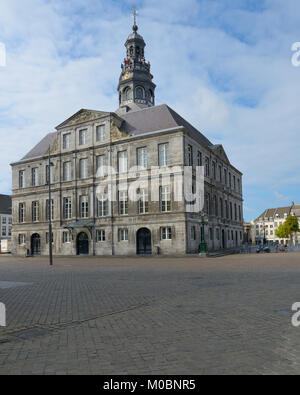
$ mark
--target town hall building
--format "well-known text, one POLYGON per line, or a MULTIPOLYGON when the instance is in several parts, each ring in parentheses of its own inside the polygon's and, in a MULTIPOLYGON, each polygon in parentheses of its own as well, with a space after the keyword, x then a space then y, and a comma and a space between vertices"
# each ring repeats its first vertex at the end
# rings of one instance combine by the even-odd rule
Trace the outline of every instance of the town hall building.
POLYGON ((47 135, 28 153, 19 161, 12 164, 13 251, 14 255, 48 255, 51 239, 54 255, 130 255, 181 254, 198 253, 201 241, 205 241, 208 251, 233 248, 241 245, 243 238, 243 216, 242 173, 230 163, 222 145, 215 145, 194 127, 166 104, 156 105, 155 89, 150 63, 145 60, 145 43, 135 22, 132 32, 125 43, 126 51, 118 86, 119 98, 119 107, 114 113, 97 110, 82 109, 56 127, 56 131, 47 135), (191 166, 193 179, 197 167, 204 167, 204 208, 199 212, 189 212, 187 201, 175 199, 175 190, 172 175, 168 185, 159 174, 153 177, 152 168, 160 170, 170 167, 183 174, 185 166, 191 166), (129 190, 138 178, 148 182, 136 186, 138 199, 131 200, 129 190), (109 199, 104 192, 112 182, 112 172, 114 168, 115 199, 109 199), (49 218, 52 222, 52 235, 49 234, 49 218), (49 201, 49 182, 52 196, 49 201), (151 199, 154 191, 158 199, 151 199), (136 166, 136 172, 129 171, 136 166), (128 178, 128 185, 122 181, 128 178))

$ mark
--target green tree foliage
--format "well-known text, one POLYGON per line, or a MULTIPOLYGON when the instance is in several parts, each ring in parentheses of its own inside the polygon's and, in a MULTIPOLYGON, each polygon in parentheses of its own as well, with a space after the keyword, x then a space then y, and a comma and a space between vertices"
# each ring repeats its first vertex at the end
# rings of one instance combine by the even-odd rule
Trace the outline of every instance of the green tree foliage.
POLYGON ((289 235, 286 228, 285 229, 284 224, 280 224, 277 229, 275 233, 277 237, 281 239, 289 237, 289 235))
POLYGON ((282 239, 285 238, 291 237, 293 233, 298 232, 300 231, 299 227, 298 218, 294 216, 291 215, 287 217, 286 221, 282 224, 279 225, 275 233, 277 237, 282 239))
POLYGON ((284 227, 289 235, 294 234, 292 233, 297 232, 299 231, 299 227, 298 218, 294 216, 290 215, 290 217, 289 215, 284 223, 284 227))

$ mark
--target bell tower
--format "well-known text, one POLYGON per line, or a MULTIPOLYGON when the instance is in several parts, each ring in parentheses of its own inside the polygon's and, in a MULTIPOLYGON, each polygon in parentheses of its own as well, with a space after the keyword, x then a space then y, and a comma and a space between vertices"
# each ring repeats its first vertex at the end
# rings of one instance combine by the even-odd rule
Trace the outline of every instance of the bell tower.
POLYGON ((121 65, 121 69, 122 69, 119 81, 118 89, 119 93, 119 106, 122 107, 134 103, 142 107, 150 107, 155 105, 155 90, 156 86, 152 81, 153 77, 150 71, 151 66, 149 61, 147 62, 145 58, 145 47, 146 45, 142 36, 138 34, 138 28, 136 19, 137 17, 137 12, 135 6, 133 14, 134 19, 133 32, 128 37, 125 44, 126 50, 126 56, 121 65))

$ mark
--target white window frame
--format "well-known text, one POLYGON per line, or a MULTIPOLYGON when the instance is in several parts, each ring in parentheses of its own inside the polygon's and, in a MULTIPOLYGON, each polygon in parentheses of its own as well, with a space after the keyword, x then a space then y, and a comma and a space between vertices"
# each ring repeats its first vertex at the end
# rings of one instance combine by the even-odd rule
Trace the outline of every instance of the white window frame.
POLYGON ((128 169, 128 159, 127 152, 126 150, 124 151, 119 151, 118 154, 118 172, 121 173, 127 173, 128 169))
POLYGON ((79 146, 86 145, 88 144, 88 129, 83 129, 79 130, 79 146))
POLYGON ((148 167, 148 152, 147 147, 141 147, 137 148, 137 166, 141 169, 147 169, 148 167))
POLYGON ((81 158, 79 161, 79 177, 80 179, 84 179, 88 178, 88 158, 81 158))
POLYGON ((72 218, 72 198, 70 197, 64 197, 63 200, 63 213, 64 219, 66 219, 67 220, 72 218))
POLYGON ((72 163, 71 161, 67 161, 63 163, 63 181, 68 182, 68 181, 72 181, 72 163))
POLYGON ((126 228, 119 228, 118 231, 118 241, 120 242, 124 242, 128 241, 128 229, 126 228))
POLYGON ((160 211, 163 212, 170 212, 171 210, 171 188, 168 184, 167 186, 161 186, 160 189, 160 211))
POLYGON ((104 177, 105 175, 106 155, 98 155, 96 158, 97 173, 97 177, 104 177))
POLYGON ((161 233, 160 231, 161 235, 159 236, 161 236, 161 240, 172 240, 173 235, 172 234, 172 228, 170 227, 161 227, 161 233))
POLYGON ((159 144, 158 148, 159 162, 159 166, 162 167, 169 166, 170 164, 169 145, 169 143, 161 143, 163 144, 159 144))
POLYGON ((96 128, 96 142, 101 142, 105 140, 106 136, 105 124, 101 124, 103 125, 98 125, 96 128))
POLYGON ((106 240, 106 234, 104 229, 97 229, 96 232, 96 241, 97 243, 101 242, 105 242, 106 240))
POLYGON ((79 198, 80 204, 80 218, 89 218, 89 199, 87 195, 83 195, 85 196, 80 196, 80 200, 79 198))
POLYGON ((71 133, 66 133, 62 135, 62 146, 64 150, 69 149, 70 149, 71 143, 71 133))

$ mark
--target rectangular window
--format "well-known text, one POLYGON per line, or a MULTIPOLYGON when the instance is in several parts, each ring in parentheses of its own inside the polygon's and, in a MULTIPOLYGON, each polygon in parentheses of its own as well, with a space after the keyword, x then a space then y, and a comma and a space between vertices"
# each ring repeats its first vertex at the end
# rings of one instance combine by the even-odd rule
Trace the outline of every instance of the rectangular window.
POLYGON ((86 145, 88 142, 88 130, 86 129, 82 130, 80 130, 79 133, 79 145, 86 145))
POLYGON ((119 229, 118 232, 118 241, 120 242, 124 241, 128 241, 128 229, 119 229))
POLYGON ((105 125, 99 125, 101 126, 97 126, 96 131, 96 140, 97 142, 101 142, 105 140, 106 135, 105 130, 105 125))
POLYGON ((236 178, 237 177, 233 176, 233 189, 236 190, 236 178))
POLYGON ((71 134, 69 133, 65 134, 63 136, 63 149, 69 149, 71 144, 71 134))
POLYGON ((148 213, 148 208, 149 210, 148 203, 148 193, 147 189, 140 189, 139 194, 138 206, 138 210, 139 214, 143 214, 148 213))
POLYGON ((210 168, 209 159, 207 156, 205 159, 205 176, 208 177, 209 177, 210 173, 210 168))
POLYGON ((8 222, 11 226, 12 222, 12 217, 9 217, 8 220, 8 222))
POLYGON ((168 143, 164 143, 159 145, 159 166, 169 166, 170 162, 169 155, 169 145, 168 143))
POLYGON ((66 243, 70 243, 71 241, 71 237, 70 232, 63 232, 63 241, 64 245, 66 243))
POLYGON ((127 151, 120 151, 122 152, 118 152, 118 169, 119 173, 126 173, 128 168, 128 162, 127 155, 127 151))
MULTIPOLYGON (((49 232, 46 232, 46 244, 49 244, 49 232)), ((51 235, 51 240, 53 245, 54 240, 53 236, 53 232, 51 235)))
POLYGON ((224 169, 224 182, 227 187, 228 180, 227 179, 227 171, 228 170, 224 169))
POLYGON ((96 241, 99 242, 104 242, 106 239, 105 234, 105 230, 97 230, 96 233, 96 241))
POLYGON ((137 151, 137 164, 140 169, 146 169, 148 168, 147 157, 147 148, 145 147, 141 148, 138 148, 137 151))
POLYGON ((127 215, 128 213, 128 192, 126 191, 119 191, 119 215, 127 215))
POLYGON ((195 226, 192 226, 191 229, 191 240, 196 240, 196 230, 195 226))
POLYGON ((98 217, 105 217, 107 214, 107 201, 105 196, 103 195, 98 198, 98 217))
POLYGON ((105 175, 105 155, 99 155, 101 156, 97 156, 96 162, 97 168, 97 177, 104 177, 105 175))
POLYGON ((71 181, 72 179, 72 165, 70 161, 68 162, 64 162, 63 165, 63 180, 66 181, 71 181))
POLYGON ((171 211, 171 190, 170 186, 162 186, 164 187, 160 187, 160 208, 161 212, 166 212, 171 211))
POLYGON ((237 220, 237 206, 238 205, 234 204, 234 218, 236 222, 237 220))
POLYGON ((232 185, 232 177, 230 171, 229 173, 229 186, 231 189, 232 185))
POLYGON ((239 213, 239 221, 243 220, 242 219, 241 208, 241 206, 238 207, 239 213))
POLYGON ((19 234, 18 239, 18 241, 19 245, 23 245, 26 244, 26 236, 23 234, 19 234))
POLYGON ((88 218, 89 216, 89 205, 88 196, 81 196, 80 199, 80 217, 83 218, 88 218))
POLYGON ((34 222, 38 222, 39 220, 39 202, 35 201, 36 202, 32 202, 32 221, 34 222))
POLYGON ((19 172, 19 188, 24 188, 25 186, 25 172, 26 171, 22 170, 20 171, 19 172))
POLYGON ((2 218, 2 224, 7 224, 7 219, 4 215, 2 218))
POLYGON ((162 227, 161 230, 161 240, 171 240, 172 238, 172 231, 171 227, 162 227))
POLYGON ((88 177, 88 159, 80 159, 79 164, 79 176, 82 180, 83 179, 88 177))
POLYGON ((220 240, 220 231, 217 227, 216 232, 216 239, 219 240, 220 240))
MULTIPOLYGON (((50 166, 50 182, 53 183, 54 179, 54 166, 50 166)), ((49 182, 49 165, 46 165, 46 175, 45 180, 46 178, 46 183, 48 186, 49 182)))
MULTIPOLYGON (((55 219, 54 218, 54 203, 53 199, 51 199, 51 203, 50 207, 51 213, 51 220, 55 219)), ((46 220, 49 221, 49 201, 47 198, 46 203, 46 220)))
POLYGON ((64 219, 71 219, 72 217, 72 201, 71 197, 67 197, 63 199, 63 207, 64 219))
POLYGON ((198 150, 197 157, 197 166, 202 166, 202 153, 199 151, 198 150))
POLYGON ((38 184, 38 168, 32 168, 31 173, 32 171, 32 186, 37 186, 38 184))
POLYGON ((5 224, 3 227, 2 225, 2 236, 4 236, 4 238, 7 234, 7 228, 5 224))
POLYGON ((216 163, 214 162, 212 162, 212 170, 213 178, 216 179, 216 163))
POLYGON ((193 147, 190 145, 188 145, 188 166, 193 166, 193 147))
POLYGON ((19 223, 24 223, 25 221, 25 203, 20 203, 19 206, 19 223))

